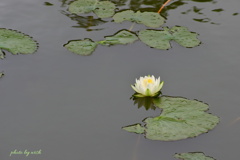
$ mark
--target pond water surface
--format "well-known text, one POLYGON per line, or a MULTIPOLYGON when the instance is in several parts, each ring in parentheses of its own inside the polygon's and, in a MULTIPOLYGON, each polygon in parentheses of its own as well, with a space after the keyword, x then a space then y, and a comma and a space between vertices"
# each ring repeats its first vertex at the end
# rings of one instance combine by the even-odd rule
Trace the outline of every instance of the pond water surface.
MULTIPOLYGON (((69 1, 50 0, 47 4, 45 0, 0 0, 0 27, 17 30, 32 36, 40 44, 37 52, 31 55, 12 55, 6 51, 6 59, 0 61, 0 71, 4 71, 5 75, 0 81, 0 160, 91 160, 95 159, 104 160, 173 160, 174 153, 191 152, 200 151, 219 160, 236 160, 240 155, 239 149, 240 143, 240 119, 239 85, 240 73, 239 29, 240 23, 239 8, 240 0, 204 0, 174 0, 161 12, 167 19, 165 26, 171 27, 176 25, 188 27, 190 31, 199 33, 198 38, 203 42, 200 46, 193 48, 184 48, 173 42, 170 50, 159 50, 151 48, 139 41, 126 46, 118 45, 109 47, 99 46, 91 56, 81 56, 73 54, 63 47, 69 40, 89 38, 97 41, 122 29, 129 29, 133 23, 129 22, 118 24, 111 22, 111 18, 102 20, 96 18, 93 14, 80 16, 70 15, 66 9, 69 1), (210 104, 209 112, 220 117, 220 124, 208 133, 192 138, 184 140, 169 142, 154 141, 145 139, 143 135, 138 135, 124 131, 121 127, 139 122, 146 117, 158 115, 159 111, 139 109, 129 97, 134 93, 130 86, 140 76, 150 75, 160 76, 166 82, 162 91, 164 95, 185 97, 191 99, 197 99, 210 104), (15 149, 19 151, 42 151, 37 155, 9 155, 15 149)), ((118 4, 119 10, 126 9, 157 11, 163 2, 133 0, 126 1, 112 1, 118 4)), ((142 25, 134 25, 133 32, 146 28, 142 25)))

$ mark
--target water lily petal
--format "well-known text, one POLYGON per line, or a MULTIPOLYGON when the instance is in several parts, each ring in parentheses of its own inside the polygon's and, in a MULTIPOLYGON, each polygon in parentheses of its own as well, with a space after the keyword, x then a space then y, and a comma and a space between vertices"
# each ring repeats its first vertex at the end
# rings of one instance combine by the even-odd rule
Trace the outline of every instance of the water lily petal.
POLYGON ((135 88, 135 86, 131 85, 132 89, 137 92, 139 91, 137 90, 139 89, 135 88))
POLYGON ((159 90, 163 87, 164 83, 164 81, 162 81, 159 86, 159 90))

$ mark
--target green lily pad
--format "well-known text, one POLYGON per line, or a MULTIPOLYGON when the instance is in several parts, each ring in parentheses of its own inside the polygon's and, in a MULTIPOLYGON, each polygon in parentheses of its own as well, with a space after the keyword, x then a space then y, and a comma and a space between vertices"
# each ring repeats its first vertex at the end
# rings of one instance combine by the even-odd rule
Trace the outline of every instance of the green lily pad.
POLYGON ((113 16, 115 12, 115 4, 109 1, 100 1, 102 2, 98 2, 96 7, 94 11, 95 14, 100 18, 108 18, 113 16))
POLYGON ((69 6, 68 11, 75 14, 89 13, 93 11, 99 18, 107 18, 113 16, 115 12, 115 4, 109 1, 105 1, 91 0, 76 0, 78 1, 73 1, 69 6))
POLYGON ((81 55, 87 56, 88 55, 92 54, 93 50, 94 51, 98 44, 94 42, 90 39, 85 39, 83 40, 74 40, 70 41, 66 44, 63 46, 65 47, 70 51, 76 54, 81 55))
MULTIPOLYGON (((152 118, 147 118, 143 121, 145 124, 144 126, 145 130, 144 135, 145 133, 146 138, 153 140, 171 141, 175 140, 179 140, 188 138, 195 137, 203 133, 205 133, 212 129, 217 125, 219 121, 218 117, 213 115, 205 112, 209 109, 207 104, 200 102, 196 100, 189 100, 185 98, 173 97, 168 97, 164 96, 154 100, 154 104, 159 108, 163 110, 160 116, 152 118)), ((127 126, 122 128, 126 130, 127 126)), ((136 134, 138 131, 136 129, 136 134)))
MULTIPOLYGON (((0 48, 8 51, 12 53, 13 54, 30 54, 34 53, 37 49, 37 43, 29 36, 14 30, 7 29, 3 28, 0 28, 0 48)), ((4 59, 4 54, 1 50, 0 53, 0 58, 4 59)))
POLYGON ((207 156, 203 153, 201 152, 189 152, 191 153, 187 153, 175 154, 174 157, 182 160, 215 160, 214 158, 207 156))
POLYGON ((133 33, 129 31, 125 30, 122 30, 120 31, 115 34, 111 36, 107 36, 106 35, 105 40, 97 42, 100 44, 105 45, 125 44, 127 44, 132 43, 137 40, 138 40, 138 37, 133 33))
POLYGON ((96 0, 78 0, 76 1, 72 1, 74 2, 70 3, 68 10, 69 12, 77 14, 86 13, 92 12, 96 7, 96 5, 98 1, 96 0))
POLYGON ((106 35, 105 40, 95 42, 90 39, 78 40, 72 40, 70 41, 66 44, 63 46, 65 47, 70 51, 76 54, 83 55, 90 55, 96 48, 98 44, 105 45, 126 44, 131 43, 132 43, 138 39, 138 38, 135 34, 130 32, 130 31, 125 30, 121 30, 121 31, 117 33, 112 36, 107 36, 106 35))
POLYGON ((186 27, 179 26, 175 26, 170 29, 166 27, 164 27, 164 30, 143 30, 139 32, 139 36, 140 40, 151 47, 158 49, 167 49, 171 48, 170 41, 173 40, 175 41, 182 46, 189 48, 197 46, 201 43, 200 40, 197 39, 197 33, 190 32, 186 27))
POLYGON ((120 23, 124 21, 130 21, 143 24, 149 27, 151 27, 155 28, 159 27, 165 23, 165 19, 158 13, 152 12, 143 12, 137 11, 135 14, 135 12, 131 10, 127 10, 125 11, 119 12, 114 15, 113 18, 116 23, 120 23))

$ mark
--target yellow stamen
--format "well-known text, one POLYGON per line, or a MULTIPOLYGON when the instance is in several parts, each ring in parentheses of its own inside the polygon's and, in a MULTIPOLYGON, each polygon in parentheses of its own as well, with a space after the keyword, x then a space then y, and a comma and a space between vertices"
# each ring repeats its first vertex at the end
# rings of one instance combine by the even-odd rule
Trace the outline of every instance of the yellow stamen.
POLYGON ((152 79, 148 79, 147 82, 148 83, 153 83, 153 80, 152 79))
POLYGON ((152 79, 151 78, 147 78, 143 80, 143 83, 146 88, 148 84, 151 83, 151 84, 154 83, 152 79))

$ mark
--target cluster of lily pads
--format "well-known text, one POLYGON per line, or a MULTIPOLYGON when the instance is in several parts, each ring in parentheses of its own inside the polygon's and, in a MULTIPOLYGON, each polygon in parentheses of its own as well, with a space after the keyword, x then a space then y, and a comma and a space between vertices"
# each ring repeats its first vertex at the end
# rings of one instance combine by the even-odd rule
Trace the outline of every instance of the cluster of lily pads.
MULTIPOLYGON (((74 40, 68 41, 68 43, 64 45, 68 50, 76 54, 83 55, 90 55, 95 50, 98 45, 104 45, 129 44, 135 42, 136 40, 140 40, 147 45, 153 48, 165 50, 171 48, 170 40, 173 40, 182 46, 190 48, 197 46, 201 43, 197 38, 197 34, 189 31, 186 27, 180 26, 176 26, 171 28, 165 27, 159 30, 153 29, 147 29, 136 32, 133 32, 125 29, 121 30, 114 34, 109 36, 106 36, 104 40, 98 41, 94 41, 87 38, 79 40, 74 40)), ((124 21, 129 21, 140 24, 144 24, 145 26, 153 28, 158 28, 162 26, 165 22, 165 18, 158 13, 154 12, 141 12, 139 11, 135 12, 131 10, 126 10, 115 13, 116 8, 113 2, 108 1, 88 0, 76 0, 69 4, 68 11, 73 14, 84 14, 88 13, 93 12, 100 18, 108 18, 112 17, 115 23, 120 23, 124 21)))
MULTIPOLYGON (((149 117, 143 120, 144 125, 139 123, 123 127, 123 129, 129 132, 133 132, 139 134, 144 134, 146 138, 153 140, 170 141, 179 140, 194 137, 207 132, 215 127, 219 122, 219 118, 206 112, 209 108, 208 104, 195 100, 189 100, 185 98, 179 97, 162 96, 158 97, 161 93, 160 91, 164 83, 160 81, 160 76, 157 80, 153 77, 148 76, 136 81, 136 84, 132 87, 138 93, 134 94, 136 103, 141 101, 141 105, 147 102, 147 105, 161 109, 162 111, 159 116, 153 117, 149 117), (143 99, 151 97, 147 101, 143 99)), ((147 29, 136 32, 134 32, 124 29, 110 36, 105 36, 105 39, 100 41, 93 41, 87 38, 83 40, 72 40, 63 46, 74 53, 81 55, 90 55, 95 50, 98 45, 103 45, 130 44, 140 39, 144 43, 149 46, 158 49, 167 49, 171 48, 170 40, 173 40, 182 46, 187 47, 194 47, 200 44, 200 42, 197 38, 197 34, 189 31, 186 27, 178 26, 171 27, 173 28, 164 27, 160 30, 147 29)), ((144 12, 127 10, 115 13, 116 7, 111 1, 85 0, 76 0, 70 3, 68 10, 70 13, 79 14, 93 12, 100 18, 113 18, 114 22, 119 23, 125 21, 129 21, 146 25, 147 27, 156 28, 160 27, 165 23, 165 19, 160 14, 152 12, 144 12)), ((30 36, 15 30, 0 28, 0 48, 10 52, 13 54, 29 54, 33 53, 37 50, 38 46, 37 42, 33 40, 30 36)), ((193 152, 191 153, 187 153, 175 154, 175 158, 186 160, 215 160, 211 157, 209 157, 200 152, 193 152)), ((5 58, 5 53, 1 50, 0 51, 0 57, 1 59, 5 58)), ((0 79, 4 74, 0 72, 0 79)))

